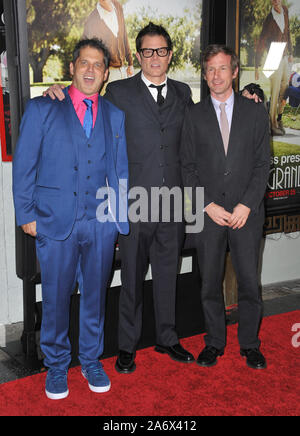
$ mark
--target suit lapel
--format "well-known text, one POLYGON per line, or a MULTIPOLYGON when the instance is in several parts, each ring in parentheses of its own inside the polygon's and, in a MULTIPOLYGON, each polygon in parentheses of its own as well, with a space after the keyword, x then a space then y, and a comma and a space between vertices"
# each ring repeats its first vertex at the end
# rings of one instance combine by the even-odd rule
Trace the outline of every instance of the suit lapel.
MULTIPOLYGON (((172 80, 168 79, 167 85, 168 87, 166 99, 164 103, 164 108, 167 113, 165 120, 165 124, 168 124, 168 122, 170 118, 175 119, 176 115, 174 115, 173 108, 178 113, 177 99, 177 92, 176 88, 173 83, 172 80)), ((178 101, 178 103, 182 108, 182 101, 178 101)))
POLYGON ((139 94, 142 98, 142 103, 145 108, 146 112, 151 119, 155 118, 158 123, 160 122, 160 119, 158 106, 151 94, 146 85, 141 78, 141 74, 140 72, 139 77, 137 83, 139 94))
POLYGON ((93 127, 92 133, 90 139, 91 141, 95 139, 95 137, 97 142, 101 141, 104 142, 105 140, 104 128, 103 111, 103 99, 99 95, 98 100, 98 106, 97 115, 94 128, 93 127))
POLYGON ((118 138, 119 132, 113 131, 112 126, 109 106, 104 98, 99 97, 99 102, 97 119, 101 117, 101 124, 104 135, 106 158, 107 174, 109 174, 111 168, 115 168, 116 156, 116 139, 118 138))
POLYGON ((229 141, 227 157, 227 159, 231 159, 234 155, 238 144, 239 143, 240 129, 242 125, 245 121, 245 117, 242 110, 240 103, 240 98, 243 98, 236 94, 234 96, 234 103, 232 119, 231 126, 229 141))
POLYGON ((208 134, 211 135, 213 144, 215 144, 217 152, 224 158, 224 161, 226 158, 223 141, 218 121, 215 109, 214 108, 210 95, 206 98, 205 102, 206 108, 205 114, 206 112, 206 120, 205 120, 207 128, 208 134))
POLYGON ((78 118, 67 89, 63 92, 65 92, 65 99, 61 102, 63 106, 62 107, 62 111, 65 121, 66 129, 69 133, 71 139, 70 143, 71 151, 75 152, 77 161, 78 159, 78 137, 83 136, 85 137, 85 134, 81 124, 78 118))

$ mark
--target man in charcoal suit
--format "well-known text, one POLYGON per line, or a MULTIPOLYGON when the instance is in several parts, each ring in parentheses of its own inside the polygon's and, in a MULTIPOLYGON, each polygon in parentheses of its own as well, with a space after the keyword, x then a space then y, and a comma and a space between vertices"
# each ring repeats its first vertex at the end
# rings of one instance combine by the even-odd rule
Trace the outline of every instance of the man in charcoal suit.
MULTIPOLYGON (((172 42, 169 35, 163 27, 150 23, 140 31, 136 39, 137 56, 142 71, 130 79, 113 82, 108 85, 105 97, 125 112, 126 118, 126 135, 128 148, 129 170, 129 187, 144 187, 149 196, 153 187, 182 187, 179 157, 180 140, 185 108, 192 104, 190 88, 185 84, 167 78, 167 71, 172 58, 172 42)), ((154 210, 153 205, 149 206, 148 222, 131 222, 129 236, 119 238, 122 265, 121 270, 122 286, 119 305, 119 356, 116 363, 116 371, 123 373, 134 372, 136 366, 134 361, 136 349, 141 333, 142 323, 142 292, 143 284, 150 260, 152 271, 154 306, 156 326, 156 352, 166 353, 174 360, 187 363, 194 361, 194 357, 180 345, 175 328, 175 307, 177 272, 184 235, 184 225, 175 221, 171 213, 171 222, 163 222, 160 210, 154 210), (151 213, 156 214, 157 222, 151 222, 151 213)))
POLYGON ((258 261, 265 215, 263 201, 269 175, 270 153, 270 144, 267 112, 261 103, 257 104, 234 93, 232 87, 232 81, 237 77, 239 65, 238 58, 229 47, 214 45, 208 47, 203 56, 203 68, 204 76, 210 89, 210 96, 188 110, 186 116, 183 130, 181 156, 184 185, 194 187, 200 186, 204 187, 205 218, 203 231, 195 235, 195 239, 202 282, 201 294, 207 334, 205 338, 206 346, 197 359, 198 365, 207 367, 215 365, 219 356, 223 355, 226 342, 225 310, 222 286, 223 281, 225 256, 228 244, 237 277, 238 285, 239 323, 238 335, 242 356, 246 356, 248 366, 257 369, 266 368, 266 361, 260 350, 260 341, 258 335, 262 312, 262 302, 258 282, 258 261))

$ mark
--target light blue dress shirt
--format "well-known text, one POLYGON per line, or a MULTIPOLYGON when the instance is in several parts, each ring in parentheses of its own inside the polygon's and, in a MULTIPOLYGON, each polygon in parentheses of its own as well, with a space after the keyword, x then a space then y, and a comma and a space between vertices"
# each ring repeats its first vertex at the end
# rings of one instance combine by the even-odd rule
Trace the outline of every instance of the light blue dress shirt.
POLYGON ((225 110, 229 126, 229 132, 231 128, 232 117, 233 113, 234 99, 234 93, 232 90, 232 93, 230 97, 224 102, 219 101, 214 98, 211 95, 211 98, 214 108, 215 109, 219 125, 220 127, 220 104, 222 103, 226 103, 225 110))

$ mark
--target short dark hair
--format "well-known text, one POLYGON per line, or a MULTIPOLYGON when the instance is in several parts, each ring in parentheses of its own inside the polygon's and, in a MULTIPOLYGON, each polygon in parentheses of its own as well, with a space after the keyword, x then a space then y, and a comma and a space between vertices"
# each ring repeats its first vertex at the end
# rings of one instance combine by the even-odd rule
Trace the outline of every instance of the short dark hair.
POLYGON ((106 71, 109 67, 110 61, 110 55, 109 51, 105 45, 100 39, 96 38, 92 38, 90 39, 83 39, 78 42, 75 47, 73 51, 73 59, 72 61, 74 65, 79 57, 81 49, 86 47, 90 47, 94 48, 103 53, 105 67, 106 71))
POLYGON ((155 23, 149 22, 149 24, 140 31, 137 36, 136 41, 136 48, 137 52, 139 52, 142 46, 142 41, 144 37, 148 35, 153 36, 157 35, 162 36, 166 39, 167 46, 169 50, 172 50, 173 46, 173 44, 171 38, 169 34, 163 26, 154 24, 155 23))
POLYGON ((202 68, 205 75, 206 72, 207 62, 213 57, 220 53, 222 53, 231 57, 231 64, 232 72, 234 72, 239 66, 239 59, 234 50, 229 47, 225 45, 216 44, 212 44, 207 47, 203 54, 202 59, 202 68))

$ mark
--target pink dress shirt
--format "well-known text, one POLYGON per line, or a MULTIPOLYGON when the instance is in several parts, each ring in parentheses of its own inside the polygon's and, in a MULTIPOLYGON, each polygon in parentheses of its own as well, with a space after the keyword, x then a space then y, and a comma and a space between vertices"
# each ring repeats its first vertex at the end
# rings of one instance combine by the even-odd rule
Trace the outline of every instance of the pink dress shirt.
POLYGON ((87 96, 80 91, 72 84, 71 85, 68 90, 71 99, 75 110, 78 117, 80 121, 82 126, 83 126, 84 118, 87 106, 86 105, 83 101, 83 100, 87 98, 93 101, 93 107, 92 105, 93 115, 93 127, 94 127, 97 115, 98 107, 98 99, 99 95, 98 93, 91 96, 87 96))

